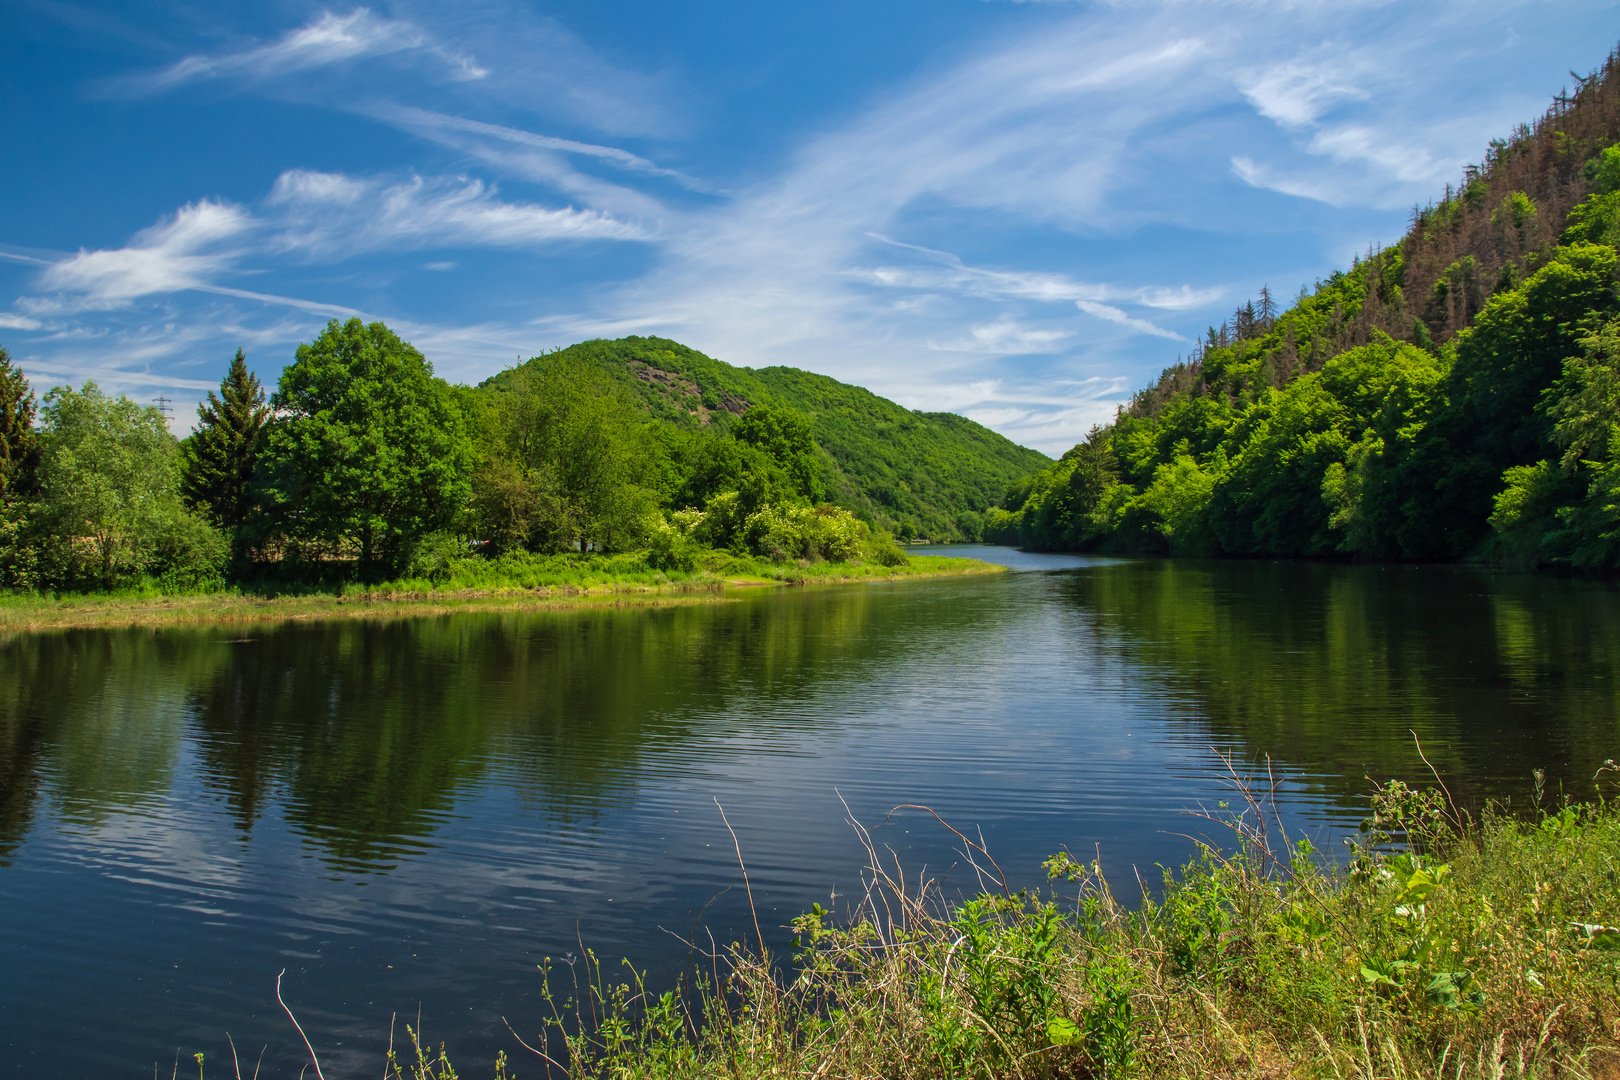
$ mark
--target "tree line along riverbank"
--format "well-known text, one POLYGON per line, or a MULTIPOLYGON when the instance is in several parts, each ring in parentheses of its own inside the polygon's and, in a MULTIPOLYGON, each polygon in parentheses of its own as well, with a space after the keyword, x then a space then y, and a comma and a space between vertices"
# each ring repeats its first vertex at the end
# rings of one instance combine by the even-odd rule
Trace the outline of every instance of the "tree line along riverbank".
MULTIPOLYGON (((733 583, 867 580, 990 569, 907 555, 812 434, 811 420, 790 408, 727 398, 713 419, 698 396, 683 425, 658 414, 614 376, 655 370, 610 348, 562 351, 527 361, 476 387, 454 386, 434 376, 429 360, 381 323, 332 323, 283 370, 275 394, 267 396, 239 350, 217 392, 199 407, 195 432, 177 441, 159 410, 106 394, 95 385, 53 387, 39 403, 17 365, 0 349, 0 581, 16 600, 8 610, 47 611, 47 597, 119 596, 192 596, 185 607, 196 615, 210 607, 196 595, 274 599, 357 592, 369 599, 532 593, 676 593, 733 583), (856 508, 829 502, 827 480, 843 484, 836 496, 856 508)), ((991 488, 1013 470, 997 438, 969 440, 989 450, 940 464, 929 475, 958 481, 992 460, 991 488)), ((936 451, 959 425, 918 421, 936 451)))

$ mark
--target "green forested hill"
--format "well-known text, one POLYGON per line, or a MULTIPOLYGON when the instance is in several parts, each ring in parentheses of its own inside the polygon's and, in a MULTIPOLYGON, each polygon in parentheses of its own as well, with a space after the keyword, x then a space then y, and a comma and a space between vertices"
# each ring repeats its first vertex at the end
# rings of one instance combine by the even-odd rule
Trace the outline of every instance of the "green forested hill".
POLYGON ((1057 463, 1010 488, 991 526, 995 535, 1039 548, 1150 550, 1219 554, 1426 559, 1482 558, 1595 567, 1620 566, 1620 299, 1616 275, 1620 212, 1620 63, 1612 53, 1605 66, 1560 96, 1541 119, 1491 143, 1485 157, 1436 203, 1415 209, 1408 233, 1393 247, 1375 249, 1283 306, 1265 289, 1159 379, 1057 463))
MULTIPOLYGON (((817 446, 821 482, 828 499, 905 538, 978 539, 982 530, 982 514, 997 503, 1008 484, 1051 462, 1044 454, 1020 446, 959 414, 914 412, 863 389, 790 367, 737 368, 665 338, 629 337, 584 342, 548 355, 593 365, 653 418, 687 432, 724 434, 737 418, 756 405, 790 409, 807 419, 817 446)), ((480 384, 486 389, 499 388, 517 369, 510 369, 480 384)))

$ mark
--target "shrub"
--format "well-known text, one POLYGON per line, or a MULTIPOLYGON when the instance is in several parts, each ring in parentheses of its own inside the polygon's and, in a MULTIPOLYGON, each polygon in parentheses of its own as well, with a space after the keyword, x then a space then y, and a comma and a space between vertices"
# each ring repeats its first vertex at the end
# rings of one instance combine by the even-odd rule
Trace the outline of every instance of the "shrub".
POLYGON ((897 545, 892 535, 886 531, 878 530, 870 534, 865 543, 865 555, 870 560, 884 566, 891 567, 910 565, 910 556, 897 545))
POLYGON ((196 513, 175 507, 154 538, 147 572, 157 578, 162 589, 173 591, 221 588, 230 554, 230 543, 226 535, 196 513))
POLYGON ((695 539, 706 546, 719 549, 731 547, 746 517, 739 494, 734 490, 715 495, 709 499, 701 516, 691 527, 691 533, 695 539))
POLYGON ((661 517, 649 519, 647 564, 653 568, 667 571, 690 572, 696 569, 700 548, 689 536, 691 524, 685 530, 661 517))
POLYGON ((467 542, 460 536, 448 531, 438 531, 422 537, 413 543, 404 578, 425 580, 433 584, 441 584, 451 579, 459 567, 468 558, 469 550, 467 542))

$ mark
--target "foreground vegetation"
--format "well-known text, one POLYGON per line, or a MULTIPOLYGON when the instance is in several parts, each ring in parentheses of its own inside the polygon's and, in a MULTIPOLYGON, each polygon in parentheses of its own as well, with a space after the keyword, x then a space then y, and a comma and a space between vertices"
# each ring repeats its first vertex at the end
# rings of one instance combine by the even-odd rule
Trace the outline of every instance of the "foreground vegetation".
MULTIPOLYGON (((965 852, 988 890, 963 904, 949 904, 869 843, 869 889, 854 911, 839 919, 817 906, 798 919, 790 972, 749 941, 712 955, 711 975, 661 996, 589 958, 586 975, 554 996, 557 1018, 546 1035, 522 1036, 537 1071, 567 1076, 1102 1077, 1614 1077, 1620 1067, 1620 808, 1604 799, 1530 814, 1464 816, 1442 795, 1393 782, 1377 792, 1360 843, 1342 860, 1280 836, 1273 809, 1241 784, 1247 803, 1218 817, 1235 830, 1235 844, 1201 847, 1201 855, 1133 909, 1122 904, 1098 868, 1061 853, 1048 861, 1051 895, 1010 891, 989 854, 964 837, 965 852)), ((395 1077, 452 1076, 447 1056, 419 1050, 392 1058, 395 1077)))
POLYGON ((1617 285, 1620 199, 1620 58, 1613 56, 1535 122, 1491 143, 1486 157, 1437 203, 1415 209, 1408 234, 1281 304, 1266 288, 1118 414, 1055 464, 1010 489, 988 527, 999 538, 1039 548, 1431 560, 1474 559, 1612 569, 1620 566, 1620 295, 1617 285))

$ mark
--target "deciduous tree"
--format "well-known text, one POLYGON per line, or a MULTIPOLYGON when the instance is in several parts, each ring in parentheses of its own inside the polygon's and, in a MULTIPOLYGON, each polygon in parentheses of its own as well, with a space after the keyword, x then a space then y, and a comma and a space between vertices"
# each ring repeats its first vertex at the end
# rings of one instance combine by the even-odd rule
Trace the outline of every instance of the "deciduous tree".
POLYGON ((298 346, 293 363, 284 369, 272 405, 283 414, 267 431, 261 457, 265 464, 265 492, 288 534, 355 550, 364 577, 398 570, 416 539, 451 525, 466 496, 472 453, 463 414, 451 387, 436 376, 424 355, 378 321, 367 325, 356 317, 341 324, 334 319, 313 342, 298 346))
POLYGON ((105 589, 134 574, 177 574, 188 586, 216 575, 224 555, 223 538, 185 509, 178 492, 178 446, 158 408, 136 404, 124 396, 110 398, 91 381, 78 390, 57 386, 44 400, 39 513, 55 549, 49 553, 50 575, 60 584, 74 584, 87 576, 105 589))

